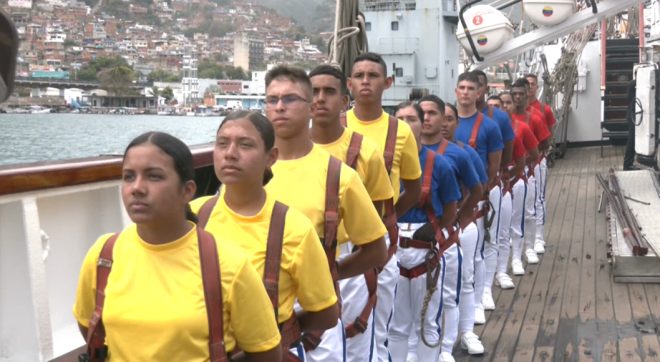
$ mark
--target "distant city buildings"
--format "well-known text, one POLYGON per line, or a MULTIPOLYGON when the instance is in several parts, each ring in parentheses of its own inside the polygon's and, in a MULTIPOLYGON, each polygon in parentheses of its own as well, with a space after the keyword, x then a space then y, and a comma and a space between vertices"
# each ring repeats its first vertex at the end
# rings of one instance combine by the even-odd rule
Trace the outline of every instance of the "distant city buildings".
MULTIPOLYGON (((267 64, 286 62, 304 63, 311 65, 325 61, 325 56, 307 37, 297 41, 288 37, 296 27, 292 19, 279 15, 271 9, 239 0, 231 0, 220 5, 210 0, 156 0, 148 5, 124 0, 125 16, 110 15, 109 10, 115 2, 101 2, 93 8, 78 0, 8 0, 6 9, 16 25, 20 40, 17 73, 18 77, 31 77, 82 81, 90 79, 89 64, 98 59, 122 57, 133 70, 137 84, 148 82, 149 74, 154 71, 164 71, 181 78, 170 86, 179 105, 192 105, 201 103, 208 93, 218 96, 247 95, 258 98, 264 94, 264 77, 267 64), (203 81, 199 79, 200 63, 222 67, 241 67, 251 80, 228 79, 203 81), (209 29, 205 19, 212 19, 211 24, 224 24, 224 27, 209 29), (206 17, 198 14, 199 9, 212 9, 206 17)), ((39 95, 56 93, 44 90, 32 93, 39 95)))
POLYGON ((264 52, 265 44, 263 40, 254 39, 249 37, 248 33, 241 33, 234 38, 233 57, 233 65, 236 67, 241 67, 244 71, 261 70, 264 66, 264 52))
POLYGON ((30 0, 9 0, 8 3, 8 7, 19 8, 28 9, 32 8, 32 1, 30 0))

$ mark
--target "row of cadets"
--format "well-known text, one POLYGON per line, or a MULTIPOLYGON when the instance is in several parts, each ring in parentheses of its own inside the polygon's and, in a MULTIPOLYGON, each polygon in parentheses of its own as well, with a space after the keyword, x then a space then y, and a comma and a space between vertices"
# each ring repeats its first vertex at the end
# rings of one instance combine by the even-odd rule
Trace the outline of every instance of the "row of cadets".
POLYGON ((461 254, 457 242, 458 234, 454 232, 453 226, 456 216, 457 202, 460 198, 460 191, 452 169, 445 157, 423 147, 421 141, 423 110, 417 103, 407 102, 397 105, 396 118, 405 120, 410 126, 416 139, 422 171, 422 195, 419 203, 399 218, 400 239, 397 254, 399 261, 400 272, 395 300, 395 309, 389 332, 389 348, 393 361, 405 361, 408 354, 410 336, 415 335, 415 344, 413 348, 419 361, 437 362, 442 344, 441 331, 441 316, 444 298, 458 300, 456 275, 461 275, 454 270, 453 283, 453 296, 447 295, 443 285, 447 265, 451 264, 460 268, 461 254))
MULTIPOLYGON (((510 91, 515 108, 511 114, 512 119, 526 123, 534 134, 538 142, 539 156, 548 148, 551 134, 542 118, 537 113, 528 111, 528 100, 529 88, 528 81, 524 78, 520 78, 513 83, 510 91)), ((524 244, 523 248, 528 264, 535 264, 539 262, 538 253, 539 249, 535 250, 536 231, 538 222, 537 213, 537 201, 540 190, 540 186, 536 176, 539 169, 539 158, 531 160, 527 168, 528 178, 528 186, 527 195, 530 196, 530 200, 526 199, 525 203, 524 244)), ((513 259, 518 264, 521 256, 514 254, 513 259)), ((519 273, 520 269, 513 271, 519 273)))
POLYGON ((485 274, 483 293, 477 295, 477 301, 481 301, 481 305, 484 310, 494 310, 495 306, 492 296, 492 286, 494 278, 499 266, 503 266, 505 272, 500 272, 498 276, 498 282, 509 288, 513 287, 511 278, 506 273, 506 268, 510 251, 510 241, 508 235, 508 229, 502 233, 501 225, 511 218, 511 200, 510 195, 502 186, 502 179, 508 179, 506 166, 511 162, 514 138, 514 134, 508 114, 498 108, 488 107, 485 96, 488 92, 488 80, 486 74, 480 70, 473 70, 472 73, 476 75, 478 80, 476 108, 495 122, 498 127, 503 144, 500 161, 495 174, 495 183, 490 187, 489 197, 494 215, 488 233, 491 241, 484 243, 484 252, 485 274))
MULTIPOLYGON (((538 175, 537 179, 537 198, 535 202, 536 216, 537 220, 536 225, 534 249, 537 253, 543 253, 545 249, 544 229, 546 209, 546 202, 545 198, 547 175, 547 153, 552 139, 552 135, 543 147, 539 146, 542 153, 537 169, 535 169, 535 175, 538 175)), ((538 77, 534 74, 527 74, 525 77, 529 84, 529 104, 528 111, 536 110, 545 121, 546 126, 551 135, 554 131, 556 120, 551 107, 547 104, 539 101, 537 97, 538 87, 538 77)))
MULTIPOLYGON (((275 145, 280 153, 272 168, 274 176, 265 188, 278 200, 300 211, 310 219, 325 248, 327 263, 335 281, 361 275, 370 270, 384 264, 386 256, 384 237, 386 229, 359 176, 355 171, 313 143, 310 134, 309 123, 312 113, 313 94, 311 82, 304 70, 287 66, 277 66, 266 73, 266 114, 275 129, 275 145), (336 248, 349 241, 358 249, 340 260, 336 261, 336 248), (337 234, 340 222, 346 230, 345 234, 337 234)), ((340 319, 335 327, 316 333, 306 333, 303 337, 306 351, 305 359, 309 361, 346 361, 343 324, 340 319)))
POLYGON ((133 139, 124 152, 122 164, 121 197, 127 213, 133 223, 120 232, 101 236, 88 251, 81 268, 73 314, 88 345, 87 357, 79 356, 82 360, 166 360, 189 361, 196 360, 227 361, 230 354, 237 349, 250 361, 280 361, 282 357, 279 332, 271 304, 260 275, 252 265, 253 260, 234 244, 242 239, 221 240, 202 230, 188 206, 196 191, 193 157, 185 143, 173 136, 160 132, 147 132, 133 139))
MULTIPOLYGON (((461 347, 470 354, 482 354, 484 350, 483 346, 477 335, 473 332, 476 322, 477 306, 476 286, 477 274, 476 266, 479 261, 483 261, 482 250, 479 245, 483 245, 483 230, 479 228, 479 219, 484 217, 485 211, 480 200, 473 212, 472 222, 474 227, 468 225, 461 236, 471 244, 476 240, 472 259, 464 259, 464 266, 463 271, 467 273, 466 282, 462 287, 459 303, 459 330, 461 334, 461 347)), ((443 137, 461 146, 468 153, 471 164, 476 171, 483 190, 487 190, 488 176, 481 157, 474 148, 456 139, 455 135, 459 124, 458 109, 453 105, 446 102, 445 111, 445 117, 446 125, 443 129, 443 137)), ((464 256, 473 251, 471 249, 466 251, 464 256)))
POLYGON ((499 204, 500 194, 497 190, 499 186, 498 176, 502 153, 504 146, 500 129, 497 123, 479 111, 476 105, 479 94, 479 77, 474 73, 469 72, 459 75, 456 88, 456 99, 459 122, 455 134, 455 140, 460 141, 473 147, 479 155, 488 176, 488 180, 484 197, 479 204, 479 210, 477 214, 477 224, 480 234, 475 261, 475 301, 476 305, 475 318, 475 324, 485 324, 484 308, 481 302, 486 282, 486 273, 484 259, 485 244, 492 244, 488 246, 492 251, 497 240, 497 225, 495 219, 498 213, 493 202, 499 204))
MULTIPOLYGON (((513 250, 511 261, 511 267, 513 275, 524 275, 524 269, 522 261, 523 239, 524 239, 526 215, 533 215, 525 212, 527 208, 531 211, 533 203, 527 179, 527 170, 539 156, 538 147, 538 141, 527 122, 516 117, 512 117, 512 123, 516 136, 520 140, 524 147, 525 153, 525 164, 520 170, 516 169, 510 172, 511 179, 509 180, 512 190, 512 213, 510 231, 510 236, 513 250)), ((519 97, 515 103, 510 92, 506 91, 499 94, 499 98, 501 101, 501 107, 511 115, 515 113, 521 113, 524 107, 523 99, 519 97)))
POLYGON ((462 190, 462 201, 459 205, 456 218, 462 258, 457 258, 453 249, 448 250, 445 255, 446 261, 443 294, 443 314, 445 327, 443 336, 442 361, 452 361, 452 351, 460 331, 461 339, 461 347, 466 349, 470 354, 482 354, 484 349, 477 335, 473 333, 475 308, 474 289, 474 265, 478 235, 477 227, 474 221, 474 210, 482 196, 487 177, 478 155, 470 146, 451 142, 457 123, 456 112, 452 105, 447 105, 437 96, 430 95, 420 98, 419 103, 424 112, 424 123, 422 129, 421 141, 424 147, 440 154, 445 155, 462 190), (474 158, 474 163, 471 159, 470 151, 474 158))
POLYGON ((380 55, 373 53, 364 53, 355 58, 348 82, 349 89, 355 101, 354 107, 346 113, 348 128, 356 131, 375 142, 382 153, 394 193, 393 199, 384 203, 384 216, 388 230, 388 250, 389 260, 378 276, 377 303, 375 317, 375 333, 378 361, 390 361, 387 345, 388 325, 392 317, 395 291, 400 273, 395 252, 397 245, 396 215, 403 215, 420 200, 421 188, 421 171, 415 138, 408 124, 389 116, 382 108, 382 93, 392 85, 392 78, 387 75, 387 66, 380 55))
MULTIPOLYGON (((342 112, 346 110, 348 103, 348 92, 346 78, 338 67, 325 64, 316 67, 309 73, 313 92, 311 137, 318 146, 357 171, 372 201, 378 210, 382 210, 382 203, 393 197, 393 191, 385 167, 382 154, 375 143, 350 129, 346 128, 342 125, 342 112)), ((374 355, 373 310, 376 301, 377 281, 377 270, 373 268, 363 275, 340 280, 340 286, 342 301, 342 313, 341 318, 344 324, 346 340, 347 361, 370 362, 374 355)), ((350 242, 339 245, 339 260, 350 257, 355 246, 350 242)), ((346 233, 342 223, 338 232, 342 235, 346 233)), ((341 235, 340 239, 346 239, 341 235)))
MULTIPOLYGON (((500 215, 498 219, 498 237, 499 243, 496 268, 495 271, 495 283, 502 289, 512 289, 516 286, 508 273, 509 260, 511 248, 510 235, 510 231, 512 212, 511 172, 514 172, 519 167, 524 167, 524 158, 525 154, 524 147, 520 138, 515 137, 515 129, 514 134, 512 156, 507 165, 502 159, 501 178, 502 192, 500 206, 500 215)), ((501 100, 496 94, 488 98, 487 102, 490 114, 503 111, 501 100)), ((492 293, 485 293, 484 299, 491 299, 492 293)), ((493 302, 491 305, 485 308, 487 310, 496 308, 493 302)), ((513 125, 508 114, 504 111, 511 126, 513 125)), ((484 305, 487 306, 490 301, 484 301, 484 305)), ((493 283, 492 279, 486 281, 493 283)), ((486 290, 492 290, 487 287, 486 290)))
POLYGON ((218 196, 198 198, 191 203, 192 210, 199 215, 199 224, 223 243, 236 245, 248 254, 252 263, 264 280, 282 336, 283 360, 305 360, 303 348, 299 341, 302 330, 306 332, 326 329, 336 325, 339 314, 338 302, 329 268, 318 268, 328 262, 314 227, 307 217, 297 210, 277 201, 272 191, 268 191, 263 187, 273 181, 271 167, 278 157, 278 150, 274 148, 275 136, 272 124, 265 116, 255 112, 239 111, 228 115, 218 128, 213 154, 215 174, 223 185, 218 196), (294 314, 294 304, 297 300, 303 311, 294 314))

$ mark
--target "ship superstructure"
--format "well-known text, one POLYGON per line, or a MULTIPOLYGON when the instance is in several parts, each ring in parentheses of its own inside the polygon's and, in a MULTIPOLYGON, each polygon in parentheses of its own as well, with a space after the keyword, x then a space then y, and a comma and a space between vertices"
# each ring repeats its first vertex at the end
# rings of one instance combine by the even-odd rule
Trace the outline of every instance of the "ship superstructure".
POLYGON ((456 3, 452 0, 364 0, 361 4, 361 9, 365 16, 365 25, 370 50, 382 55, 388 66, 388 75, 394 76, 394 85, 384 93, 383 106, 394 106, 403 100, 407 100, 414 89, 425 90, 444 99, 453 99, 453 92, 458 73, 458 62, 459 48, 455 34, 458 21, 456 3))

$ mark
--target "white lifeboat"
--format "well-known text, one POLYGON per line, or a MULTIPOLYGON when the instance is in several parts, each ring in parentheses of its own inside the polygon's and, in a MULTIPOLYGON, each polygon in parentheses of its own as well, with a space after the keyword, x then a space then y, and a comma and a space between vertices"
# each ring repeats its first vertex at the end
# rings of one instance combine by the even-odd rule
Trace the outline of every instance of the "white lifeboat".
MULTIPOLYGON (((513 26, 507 17, 501 12, 492 6, 486 5, 477 5, 465 11, 464 18, 474 44, 479 54, 482 55, 492 53, 513 37, 513 26)), ((456 34, 459 41, 469 54, 473 54, 463 28, 459 21, 459 25, 456 34)))
POLYGON ((576 4, 575 0, 554 0, 550 1, 546 0, 524 0, 522 1, 525 14, 528 16, 533 23, 539 26, 551 26, 556 25, 564 21, 575 12, 576 4))

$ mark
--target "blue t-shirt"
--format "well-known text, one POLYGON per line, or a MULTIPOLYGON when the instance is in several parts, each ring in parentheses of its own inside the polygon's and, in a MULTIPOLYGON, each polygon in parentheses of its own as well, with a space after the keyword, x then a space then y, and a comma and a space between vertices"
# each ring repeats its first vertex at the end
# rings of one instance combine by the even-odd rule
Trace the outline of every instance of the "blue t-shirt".
POLYGON ((485 185, 488 181, 488 176, 485 169, 480 157, 476 151, 470 146, 464 143, 463 148, 468 154, 470 158, 471 163, 475 170, 481 183, 485 185))
MULTIPOLYGON (((469 189, 471 189, 481 183, 478 175, 470 159, 468 152, 458 145, 452 142, 448 142, 444 155, 446 159, 451 165, 457 179, 457 181, 469 189)), ((440 143, 432 145, 425 145, 424 147, 436 152, 439 150, 440 143)))
MULTIPOLYGON (((515 136, 512 126, 511 120, 508 114, 499 108, 495 107, 493 109, 493 116, 492 118, 496 123, 499 126, 503 142, 506 143, 514 140, 515 136)), ((488 105, 482 111, 484 115, 488 116, 488 105)))
MULTIPOLYGON (((493 120, 484 115, 477 134, 476 144, 475 148, 483 163, 486 172, 488 172, 488 155, 493 152, 503 151, 503 146, 502 135, 498 126, 493 120)), ((468 145, 472 132, 473 125, 475 124, 477 116, 480 113, 478 112, 467 118, 459 117, 459 122, 455 134, 455 139, 460 141, 468 145)))
MULTIPOLYGON (((435 158, 432 172, 431 187, 429 198, 431 200, 436 217, 441 217, 443 214, 443 208, 445 204, 458 201, 461 197, 459 187, 450 164, 443 155, 431 152, 435 158)), ((424 223, 429 222, 425 210, 417 204, 401 217, 399 218, 399 222, 410 223, 424 223)), ((422 168, 422 183, 423 181, 425 164, 427 156, 427 149, 422 148, 419 154, 420 161, 422 168)))

